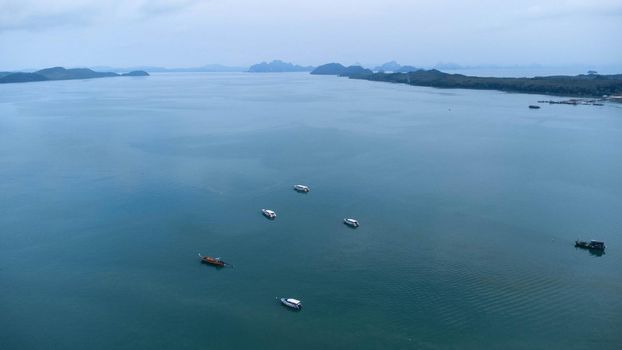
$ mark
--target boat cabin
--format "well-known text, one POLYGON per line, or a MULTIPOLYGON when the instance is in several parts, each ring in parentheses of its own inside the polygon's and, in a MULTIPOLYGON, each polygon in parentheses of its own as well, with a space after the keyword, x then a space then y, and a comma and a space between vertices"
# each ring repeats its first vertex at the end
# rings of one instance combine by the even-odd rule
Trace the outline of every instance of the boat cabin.
POLYGON ((272 219, 276 218, 276 213, 272 210, 266 209, 262 209, 262 211, 263 215, 270 219, 272 219))
POLYGON ((300 310, 302 307, 302 302, 299 300, 291 298, 281 298, 280 300, 282 304, 288 307, 296 310, 300 310))
POLYGON ((575 240, 575 247, 599 251, 604 251, 605 249, 605 245, 603 241, 600 241, 592 240, 588 242, 586 241, 581 241, 577 240, 576 242, 575 240))
POLYGON ((296 191, 301 192, 302 192, 306 193, 310 191, 310 188, 308 186, 304 185, 295 185, 294 188, 296 191))
POLYGON ((589 248, 592 249, 603 250, 605 249, 605 245, 604 242, 601 241, 591 240, 589 244, 589 248))
POLYGON ((345 218, 344 221, 345 224, 352 227, 359 227, 360 224, 359 223, 356 219, 350 218, 345 218))

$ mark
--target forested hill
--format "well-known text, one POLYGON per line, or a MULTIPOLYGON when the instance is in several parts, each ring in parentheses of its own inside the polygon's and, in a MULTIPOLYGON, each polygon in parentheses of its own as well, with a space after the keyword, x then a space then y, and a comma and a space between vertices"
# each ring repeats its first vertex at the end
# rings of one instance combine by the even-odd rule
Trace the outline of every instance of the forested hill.
POLYGON ((97 72, 87 68, 82 68, 66 69, 62 67, 54 67, 40 70, 32 73, 14 72, 0 72, 0 84, 5 83, 17 83, 43 81, 54 80, 92 79, 93 78, 113 77, 124 76, 148 76, 149 74, 144 71, 134 71, 123 74, 119 74, 111 72, 97 72))
POLYGON ((622 74, 610 75, 601 75, 595 74, 571 76, 550 76, 527 78, 513 78, 479 77, 445 73, 437 70, 422 70, 406 73, 387 73, 353 74, 347 76, 353 79, 362 79, 366 80, 409 84, 411 85, 444 88, 485 89, 513 92, 545 94, 569 96, 592 97, 601 97, 605 95, 616 95, 622 93, 622 74))

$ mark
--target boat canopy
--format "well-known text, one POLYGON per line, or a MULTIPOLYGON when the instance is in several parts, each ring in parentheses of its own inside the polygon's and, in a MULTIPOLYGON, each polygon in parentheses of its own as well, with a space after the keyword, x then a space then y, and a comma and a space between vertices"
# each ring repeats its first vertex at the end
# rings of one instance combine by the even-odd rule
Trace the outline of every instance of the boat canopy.
POLYGON ((287 301, 294 304, 300 304, 301 302, 302 301, 295 299, 289 298, 285 300, 287 301))

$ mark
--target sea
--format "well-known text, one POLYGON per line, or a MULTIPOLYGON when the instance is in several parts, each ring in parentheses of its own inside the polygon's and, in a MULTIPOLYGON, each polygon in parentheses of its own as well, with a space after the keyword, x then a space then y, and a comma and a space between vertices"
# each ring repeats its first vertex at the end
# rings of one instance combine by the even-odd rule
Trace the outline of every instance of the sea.
POLYGON ((299 73, 164 73, 147 76, 0 85, 0 346, 1 350, 48 349, 622 349, 622 104, 608 103, 602 106, 541 105, 541 110, 528 109, 531 104, 560 97, 475 90, 429 88, 299 73), (607 247, 604 255, 573 247, 575 240, 603 240, 607 247), (220 257, 231 265, 225 269, 202 264, 197 254, 220 257), (279 304, 280 296, 301 299, 303 310, 295 312, 279 304), (261 215, 261 208, 274 209, 278 217, 271 222, 261 215), (343 218, 356 218, 362 225, 355 230, 343 224, 343 218), (293 184, 309 185, 310 193, 293 191, 293 184))

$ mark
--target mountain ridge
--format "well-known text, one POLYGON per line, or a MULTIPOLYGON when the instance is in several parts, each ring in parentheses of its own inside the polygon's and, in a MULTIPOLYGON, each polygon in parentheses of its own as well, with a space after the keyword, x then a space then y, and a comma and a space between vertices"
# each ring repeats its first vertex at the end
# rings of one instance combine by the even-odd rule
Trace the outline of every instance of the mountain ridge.
POLYGON ((120 74, 112 72, 99 72, 86 68, 75 68, 67 69, 63 67, 50 67, 30 73, 20 72, 0 72, 0 84, 34 82, 45 81, 68 80, 89 79, 111 77, 130 76, 134 77, 143 76, 149 76, 149 73, 142 71, 133 71, 126 73, 120 74))
POLYGON ((303 66, 297 65, 279 60, 274 60, 270 62, 263 62, 256 64, 252 65, 248 70, 248 72, 254 73, 258 73, 291 72, 307 72, 311 71, 315 68, 311 66, 303 66))

